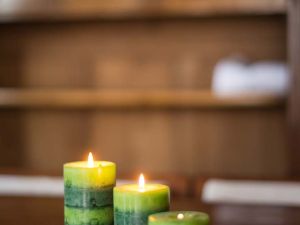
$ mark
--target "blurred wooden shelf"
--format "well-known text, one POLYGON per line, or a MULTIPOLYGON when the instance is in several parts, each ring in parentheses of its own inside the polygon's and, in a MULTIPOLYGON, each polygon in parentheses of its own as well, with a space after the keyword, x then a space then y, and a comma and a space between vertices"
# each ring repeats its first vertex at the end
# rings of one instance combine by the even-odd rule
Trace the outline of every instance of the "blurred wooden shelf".
POLYGON ((0 1, 0 22, 29 21, 59 21, 105 19, 147 18, 164 17, 162 18, 175 17, 191 17, 206 16, 229 15, 242 15, 247 14, 251 15, 286 14, 286 0, 197 0, 162 0, 158 1, 148 0, 125 0, 121 1, 113 0, 106 1, 92 0, 78 0, 74 1, 62 0, 56 0, 52 1, 44 0, 15 0, 11 1, 0 1))
POLYGON ((284 99, 273 95, 249 95, 241 97, 230 97, 222 98, 215 96, 210 90, 197 90, 193 91, 181 90, 154 90, 149 91, 141 90, 125 91, 103 90, 69 90, 35 89, 0 89, 0 108, 48 108, 77 109, 102 108, 177 108, 181 109, 190 108, 271 108, 284 106, 284 99))

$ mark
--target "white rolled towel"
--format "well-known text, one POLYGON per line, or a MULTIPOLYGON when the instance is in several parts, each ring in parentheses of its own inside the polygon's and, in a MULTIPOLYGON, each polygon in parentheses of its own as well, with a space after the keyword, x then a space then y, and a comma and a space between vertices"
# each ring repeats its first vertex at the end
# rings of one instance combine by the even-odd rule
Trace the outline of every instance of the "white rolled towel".
POLYGON ((290 78, 287 66, 285 63, 280 62, 264 61, 251 64, 248 64, 244 61, 236 59, 228 59, 222 60, 216 64, 213 74, 212 89, 215 94, 219 96, 234 96, 244 94, 274 94, 282 96, 286 95, 289 89, 290 82, 290 78))
POLYGON ((255 205, 262 205, 285 206, 300 206, 300 182, 267 181, 243 180, 231 180, 213 179, 209 179, 205 184, 202 193, 202 201, 213 204, 232 204, 255 205))

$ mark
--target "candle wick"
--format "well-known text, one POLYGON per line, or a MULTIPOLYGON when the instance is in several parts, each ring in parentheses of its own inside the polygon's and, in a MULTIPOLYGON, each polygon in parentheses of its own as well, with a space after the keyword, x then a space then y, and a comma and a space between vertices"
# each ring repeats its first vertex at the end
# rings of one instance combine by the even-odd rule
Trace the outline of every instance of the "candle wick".
POLYGON ((88 156, 88 167, 92 168, 93 166, 94 168, 94 162, 92 153, 90 152, 88 156))
POLYGON ((177 216, 177 218, 181 220, 182 219, 184 218, 184 215, 181 213, 180 212, 177 216))
POLYGON ((138 182, 139 188, 140 190, 144 190, 145 183, 145 179, 143 174, 141 174, 139 178, 139 184, 138 182))

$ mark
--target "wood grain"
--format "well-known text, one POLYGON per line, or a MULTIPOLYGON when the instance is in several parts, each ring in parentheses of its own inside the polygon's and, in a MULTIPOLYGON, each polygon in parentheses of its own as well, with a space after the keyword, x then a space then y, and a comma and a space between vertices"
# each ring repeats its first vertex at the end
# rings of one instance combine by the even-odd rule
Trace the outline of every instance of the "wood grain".
POLYGON ((261 108, 280 107, 284 105, 284 98, 282 97, 270 94, 261 94, 251 93, 233 97, 218 97, 208 90, 201 90, 197 91, 187 90, 178 90, 170 91, 160 90, 138 91, 128 91, 74 90, 44 90, 0 89, 0 107, 6 108, 10 107, 17 108, 52 108, 73 109, 114 108, 189 108, 251 108, 256 107, 261 108))
MULTIPOLYGON (((16 120, 9 118, 0 133, 5 133, 8 126, 15 132, 21 127, 20 135, 25 140, 21 144, 23 150, 18 162, 25 168, 49 171, 61 171, 61 166, 64 162, 85 159, 87 150, 92 149, 98 158, 116 161, 121 172, 143 171, 147 173, 160 174, 169 173, 191 175, 224 175, 283 177, 288 174, 288 163, 285 132, 285 107, 277 107, 278 99, 269 98, 247 99, 219 101, 209 94, 205 94, 200 90, 209 90, 214 66, 222 58, 241 53, 251 60, 286 60, 286 27, 284 15, 243 16, 232 14, 236 16, 179 19, 80 21, 53 23, 4 23, 0 25, 0 79, 1 87, 9 87, 17 90, 42 91, 38 94, 22 94, 15 92, 4 96, 6 100, 11 103, 10 110, 21 110, 21 114, 16 114, 16 120), (74 90, 88 90, 88 94, 69 95, 74 90), (93 107, 99 104, 99 99, 106 104, 113 107, 93 107), (53 108, 39 107, 49 105, 57 105, 53 108), (51 90, 48 94, 44 90, 51 90)), ((18 154, 19 150, 16 143, 9 154, 18 154)), ((1 149, 1 155, 6 155, 5 150, 1 149)), ((5 114, 3 121, 10 116, 5 114)), ((9 106, 2 106, 3 111, 9 106)), ((13 166, 15 161, 9 161, 13 166)), ((8 143, 15 141, 10 139, 8 143)))
POLYGON ((192 0, 185 0, 184 2, 180 0, 168 0, 156 1, 146 0, 142 1, 136 0, 114 1, 100 1, 94 0, 76 1, 58 0, 54 1, 40 0, 15 0, 12 2, 0 1, 0 22, 48 21, 63 21, 101 19, 145 18, 162 17, 188 17, 235 14, 239 15, 244 14, 284 14, 286 11, 286 0, 204 0, 200 1, 192 0))
POLYGON ((233 224, 244 225, 250 225, 254 224, 259 225, 269 225, 273 224, 284 225, 294 225, 299 224, 300 218, 299 214, 300 208, 298 207, 280 207, 276 206, 256 205, 224 204, 217 204, 212 210, 214 221, 214 225, 229 225, 233 224))
POLYGON ((228 110, 224 111, 212 110, 110 110, 67 111, 63 110, 50 111, 46 110, 26 110, 23 115, 25 122, 23 131, 25 136, 24 148, 26 157, 23 162, 25 168, 48 171, 60 171, 63 163, 87 158, 87 151, 92 151, 98 159, 108 160, 116 162, 120 173, 141 172, 148 174, 163 174, 167 173, 191 175, 231 176, 254 177, 269 177, 282 178, 288 174, 288 155, 285 136, 285 117, 281 110, 275 109, 273 110, 228 110))
POLYGON ((0 81, 3 86, 37 88, 93 88, 134 89, 177 89, 181 88, 190 89, 210 89, 214 65, 221 59, 232 56, 239 55, 247 57, 250 61, 261 60, 286 60, 286 31, 285 16, 269 16, 265 17, 209 18, 203 20, 145 21, 57 24, 5 25, 0 26, 0 49, 4 49, 0 54, 0 67, 1 71, 0 81))
POLYGON ((1 109, 0 112, 0 150, 1 154, 0 159, 0 165, 7 167, 14 167, 19 168, 23 166, 23 160, 19 159, 24 159, 25 153, 24 143, 23 128, 24 123, 22 115, 22 110, 1 109))
POLYGON ((290 134, 290 148, 291 152, 290 156, 291 162, 291 175, 298 177, 300 177, 300 154, 299 150, 300 140, 300 1, 296 0, 290 0, 289 3, 289 57, 291 69, 292 79, 292 85, 289 99, 288 110, 289 136, 290 134))

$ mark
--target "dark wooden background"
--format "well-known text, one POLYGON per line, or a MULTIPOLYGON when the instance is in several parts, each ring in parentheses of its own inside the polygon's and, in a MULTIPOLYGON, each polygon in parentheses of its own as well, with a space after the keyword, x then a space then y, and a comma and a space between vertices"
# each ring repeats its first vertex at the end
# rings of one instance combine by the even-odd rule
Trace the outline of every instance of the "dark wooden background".
POLYGON ((73 4, 54 3, 42 14, 38 4, 25 6, 7 13, 0 11, 1 22, 0 27, 0 85, 5 88, 0 93, 0 132, 1 166, 60 172, 64 162, 83 159, 89 150, 93 151, 98 159, 117 161, 119 171, 126 172, 144 171, 150 173, 180 173, 190 175, 207 175, 281 178, 290 174, 289 154, 287 148, 285 104, 279 99, 268 100, 263 95, 252 101, 244 96, 225 104, 212 97, 210 90, 213 68, 219 59, 234 55, 242 55, 252 60, 287 60, 286 12, 284 1, 247 1, 234 7, 232 2, 227 0, 220 2, 198 1, 153 3, 145 1, 144 5, 135 1, 119 6, 118 11, 113 3, 94 4, 99 13, 97 18, 91 8, 73 4), (108 100, 98 103, 97 93, 90 94, 88 98, 82 98, 82 94, 70 93, 75 89, 79 91, 101 91, 101 97, 108 100), (121 97, 124 90, 139 100, 135 101, 121 97), (188 96, 179 95, 180 91, 191 91, 188 96), (66 93, 67 97, 62 98, 61 92, 66 93), (113 103, 109 100, 117 94, 113 103), (68 103, 76 106, 68 108, 68 103), (144 9, 145 13, 136 13, 144 9), (87 104, 95 99, 95 103, 87 104), (163 101, 165 91, 167 96, 163 101))
MULTIPOLYGON (((136 0, 117 1, 79 1, 15 0, 15 6, 0 3, 0 167, 18 174, 29 170, 40 173, 61 175, 63 162, 85 159, 89 150, 98 158, 117 162, 120 176, 132 178, 142 171, 154 179, 161 178, 171 180, 173 193, 172 209, 198 210, 207 212, 212 216, 214 224, 223 225, 231 224, 292 225, 299 224, 299 208, 294 207, 232 205, 208 205, 201 202, 200 197, 204 181, 208 177, 231 177, 281 180, 299 176, 299 62, 299 0, 290 0, 288 6, 286 0, 205 0, 201 1, 185 0, 140 1, 136 0), (210 89, 214 65, 223 57, 245 55, 250 61, 263 60, 289 61, 293 78, 291 92, 286 100, 277 96, 250 95, 220 100, 213 95, 210 89)), ((26 220, 28 224, 63 224, 62 198, 20 198, 8 196, 0 198, 0 224, 17 224, 26 220)))

